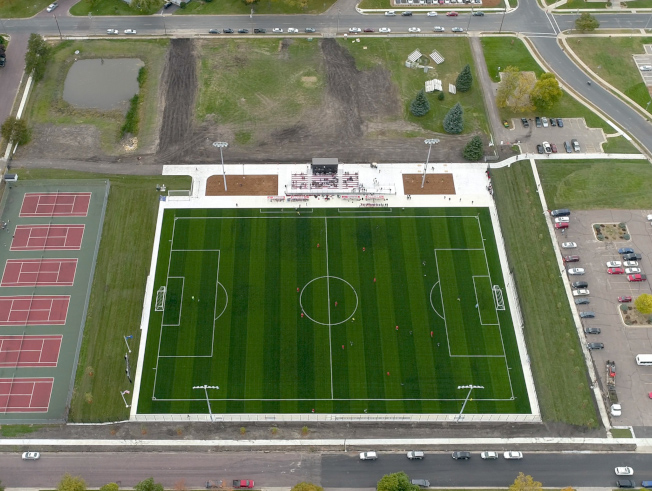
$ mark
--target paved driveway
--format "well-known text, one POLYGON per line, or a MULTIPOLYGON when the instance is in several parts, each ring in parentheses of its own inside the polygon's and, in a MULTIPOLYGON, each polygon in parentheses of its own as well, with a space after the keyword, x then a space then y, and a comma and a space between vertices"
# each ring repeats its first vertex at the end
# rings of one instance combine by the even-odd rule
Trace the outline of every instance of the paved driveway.
POLYGON ((636 364, 635 356, 640 353, 652 353, 652 325, 645 327, 626 326, 620 319, 618 296, 630 295, 636 298, 639 294, 652 292, 649 281, 634 283, 627 282, 626 275, 607 275, 606 261, 622 260, 616 249, 620 247, 631 247, 643 256, 638 265, 652 278, 652 227, 646 219, 649 210, 599 210, 572 212, 570 226, 564 234, 558 233, 559 242, 572 241, 578 244, 577 249, 562 249, 569 254, 580 255, 580 263, 569 263, 567 267, 583 267, 587 272, 582 276, 569 276, 569 281, 586 280, 591 293, 589 305, 577 305, 579 311, 590 310, 596 313, 595 319, 582 319, 584 327, 600 327, 600 335, 585 335, 586 341, 605 343, 605 349, 591 352, 603 390, 607 360, 615 360, 617 369, 616 386, 619 400, 623 407, 623 417, 611 419, 614 425, 652 426, 652 403, 647 394, 652 392, 652 367, 641 367, 636 364), (632 239, 628 241, 613 243, 598 242, 594 237, 592 227, 593 223, 615 223, 626 222, 632 239))
POLYGON ((543 127, 539 128, 536 127, 534 118, 529 120, 529 128, 524 128, 520 118, 515 118, 510 121, 512 128, 510 131, 510 136, 511 142, 521 142, 521 148, 524 153, 537 153, 537 144, 547 141, 556 145, 559 153, 565 153, 563 142, 568 141, 575 138, 579 141, 582 153, 586 152, 591 153, 601 153, 602 149, 601 144, 605 142, 606 138, 602 129, 598 128, 587 128, 584 118, 563 118, 564 128, 550 126, 546 128, 543 127))

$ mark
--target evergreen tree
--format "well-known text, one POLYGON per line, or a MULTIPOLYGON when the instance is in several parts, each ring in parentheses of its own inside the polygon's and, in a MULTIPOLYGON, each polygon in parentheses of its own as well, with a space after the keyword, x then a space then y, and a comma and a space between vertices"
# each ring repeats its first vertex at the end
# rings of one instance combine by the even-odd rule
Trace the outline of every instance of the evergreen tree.
POLYGON ((459 102, 452 107, 444 118, 443 123, 443 127, 446 132, 450 134, 459 134, 464 130, 464 125, 463 110, 459 102))
POLYGON ((477 161, 481 159, 483 155, 483 142, 479 136, 474 136, 467 144, 463 150, 463 154, 464 158, 470 161, 477 161))
POLYGON ((470 90, 473 82, 473 78, 469 64, 467 64, 462 70, 459 74, 456 80, 456 88, 458 92, 466 92, 470 90))
POLYGON ((428 100, 423 89, 417 93, 416 98, 412 102, 410 106, 410 111, 414 116, 419 117, 424 116, 428 113, 430 109, 430 105, 428 100))

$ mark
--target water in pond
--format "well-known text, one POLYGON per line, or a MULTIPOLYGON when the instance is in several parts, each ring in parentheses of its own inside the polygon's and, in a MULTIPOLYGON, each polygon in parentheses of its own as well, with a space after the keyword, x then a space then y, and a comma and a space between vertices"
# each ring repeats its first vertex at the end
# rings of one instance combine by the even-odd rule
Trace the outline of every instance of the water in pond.
POLYGON ((121 110, 126 111, 128 107, 128 102, 138 91, 137 75, 139 70, 144 64, 140 59, 132 58, 123 58, 119 59, 90 59, 76 61, 71 67, 65 80, 63 96, 64 100, 76 107, 89 108, 104 110, 121 110))

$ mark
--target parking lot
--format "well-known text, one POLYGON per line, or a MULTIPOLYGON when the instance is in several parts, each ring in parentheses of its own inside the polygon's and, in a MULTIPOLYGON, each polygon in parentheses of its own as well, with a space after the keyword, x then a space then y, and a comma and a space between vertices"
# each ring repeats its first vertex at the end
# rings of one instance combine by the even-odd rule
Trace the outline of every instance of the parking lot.
POLYGON ((606 261, 622 261, 617 248, 630 247, 643 256, 638 262, 640 268, 652 278, 652 227, 645 217, 652 212, 648 210, 599 210, 595 211, 573 211, 570 217, 570 227, 564 232, 556 231, 560 247, 563 242, 577 242, 577 248, 561 250, 564 255, 580 255, 580 262, 567 263, 567 269, 579 267, 585 269, 585 275, 568 275, 569 282, 587 280, 590 293, 588 305, 572 305, 579 311, 595 311, 595 318, 582 319, 583 327, 597 327, 601 329, 601 334, 584 334, 586 342, 604 342, 604 349, 591 352, 604 394, 607 359, 616 362, 616 387, 619 401, 623 406, 622 417, 612 418, 613 425, 652 426, 652 401, 648 395, 652 390, 652 366, 637 366, 635 356, 641 353, 652 353, 652 326, 626 326, 620 318, 618 297, 629 295, 635 299, 641 293, 652 293, 650 280, 639 282, 629 282, 625 274, 612 275, 607 273, 606 261), (603 224, 626 222, 631 237, 630 241, 602 242, 595 238, 592 226, 597 223, 603 224))
MULTIPOLYGON (((633 55, 634 62, 636 63, 637 67, 648 65, 648 66, 652 65, 652 45, 645 45, 645 54, 637 54, 633 55)), ((652 71, 639 71, 644 82, 648 87, 652 86, 652 71)))
POLYGON ((525 128, 522 123, 520 118, 515 118, 510 121, 512 128, 510 131, 510 141, 515 142, 520 141, 522 151, 528 153, 537 153, 537 144, 547 141, 556 145, 559 153, 563 154, 565 151, 563 143, 572 139, 578 139, 581 149, 581 153, 598 153, 602 152, 602 145, 606 140, 603 130, 599 128, 587 128, 584 118, 563 118, 563 128, 550 126, 537 128, 535 122, 534 118, 529 119, 529 127, 525 128))

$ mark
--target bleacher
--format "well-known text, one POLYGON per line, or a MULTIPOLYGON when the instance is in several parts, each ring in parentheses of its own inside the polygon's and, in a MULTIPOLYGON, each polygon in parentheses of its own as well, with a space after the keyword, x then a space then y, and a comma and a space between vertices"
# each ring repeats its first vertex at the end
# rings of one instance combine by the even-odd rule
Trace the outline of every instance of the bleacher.
POLYGON ((291 181, 291 190, 309 191, 331 191, 336 193, 353 189, 358 189, 360 185, 358 173, 353 173, 343 172, 345 173, 323 174, 310 174, 302 173, 292 174, 291 181))

